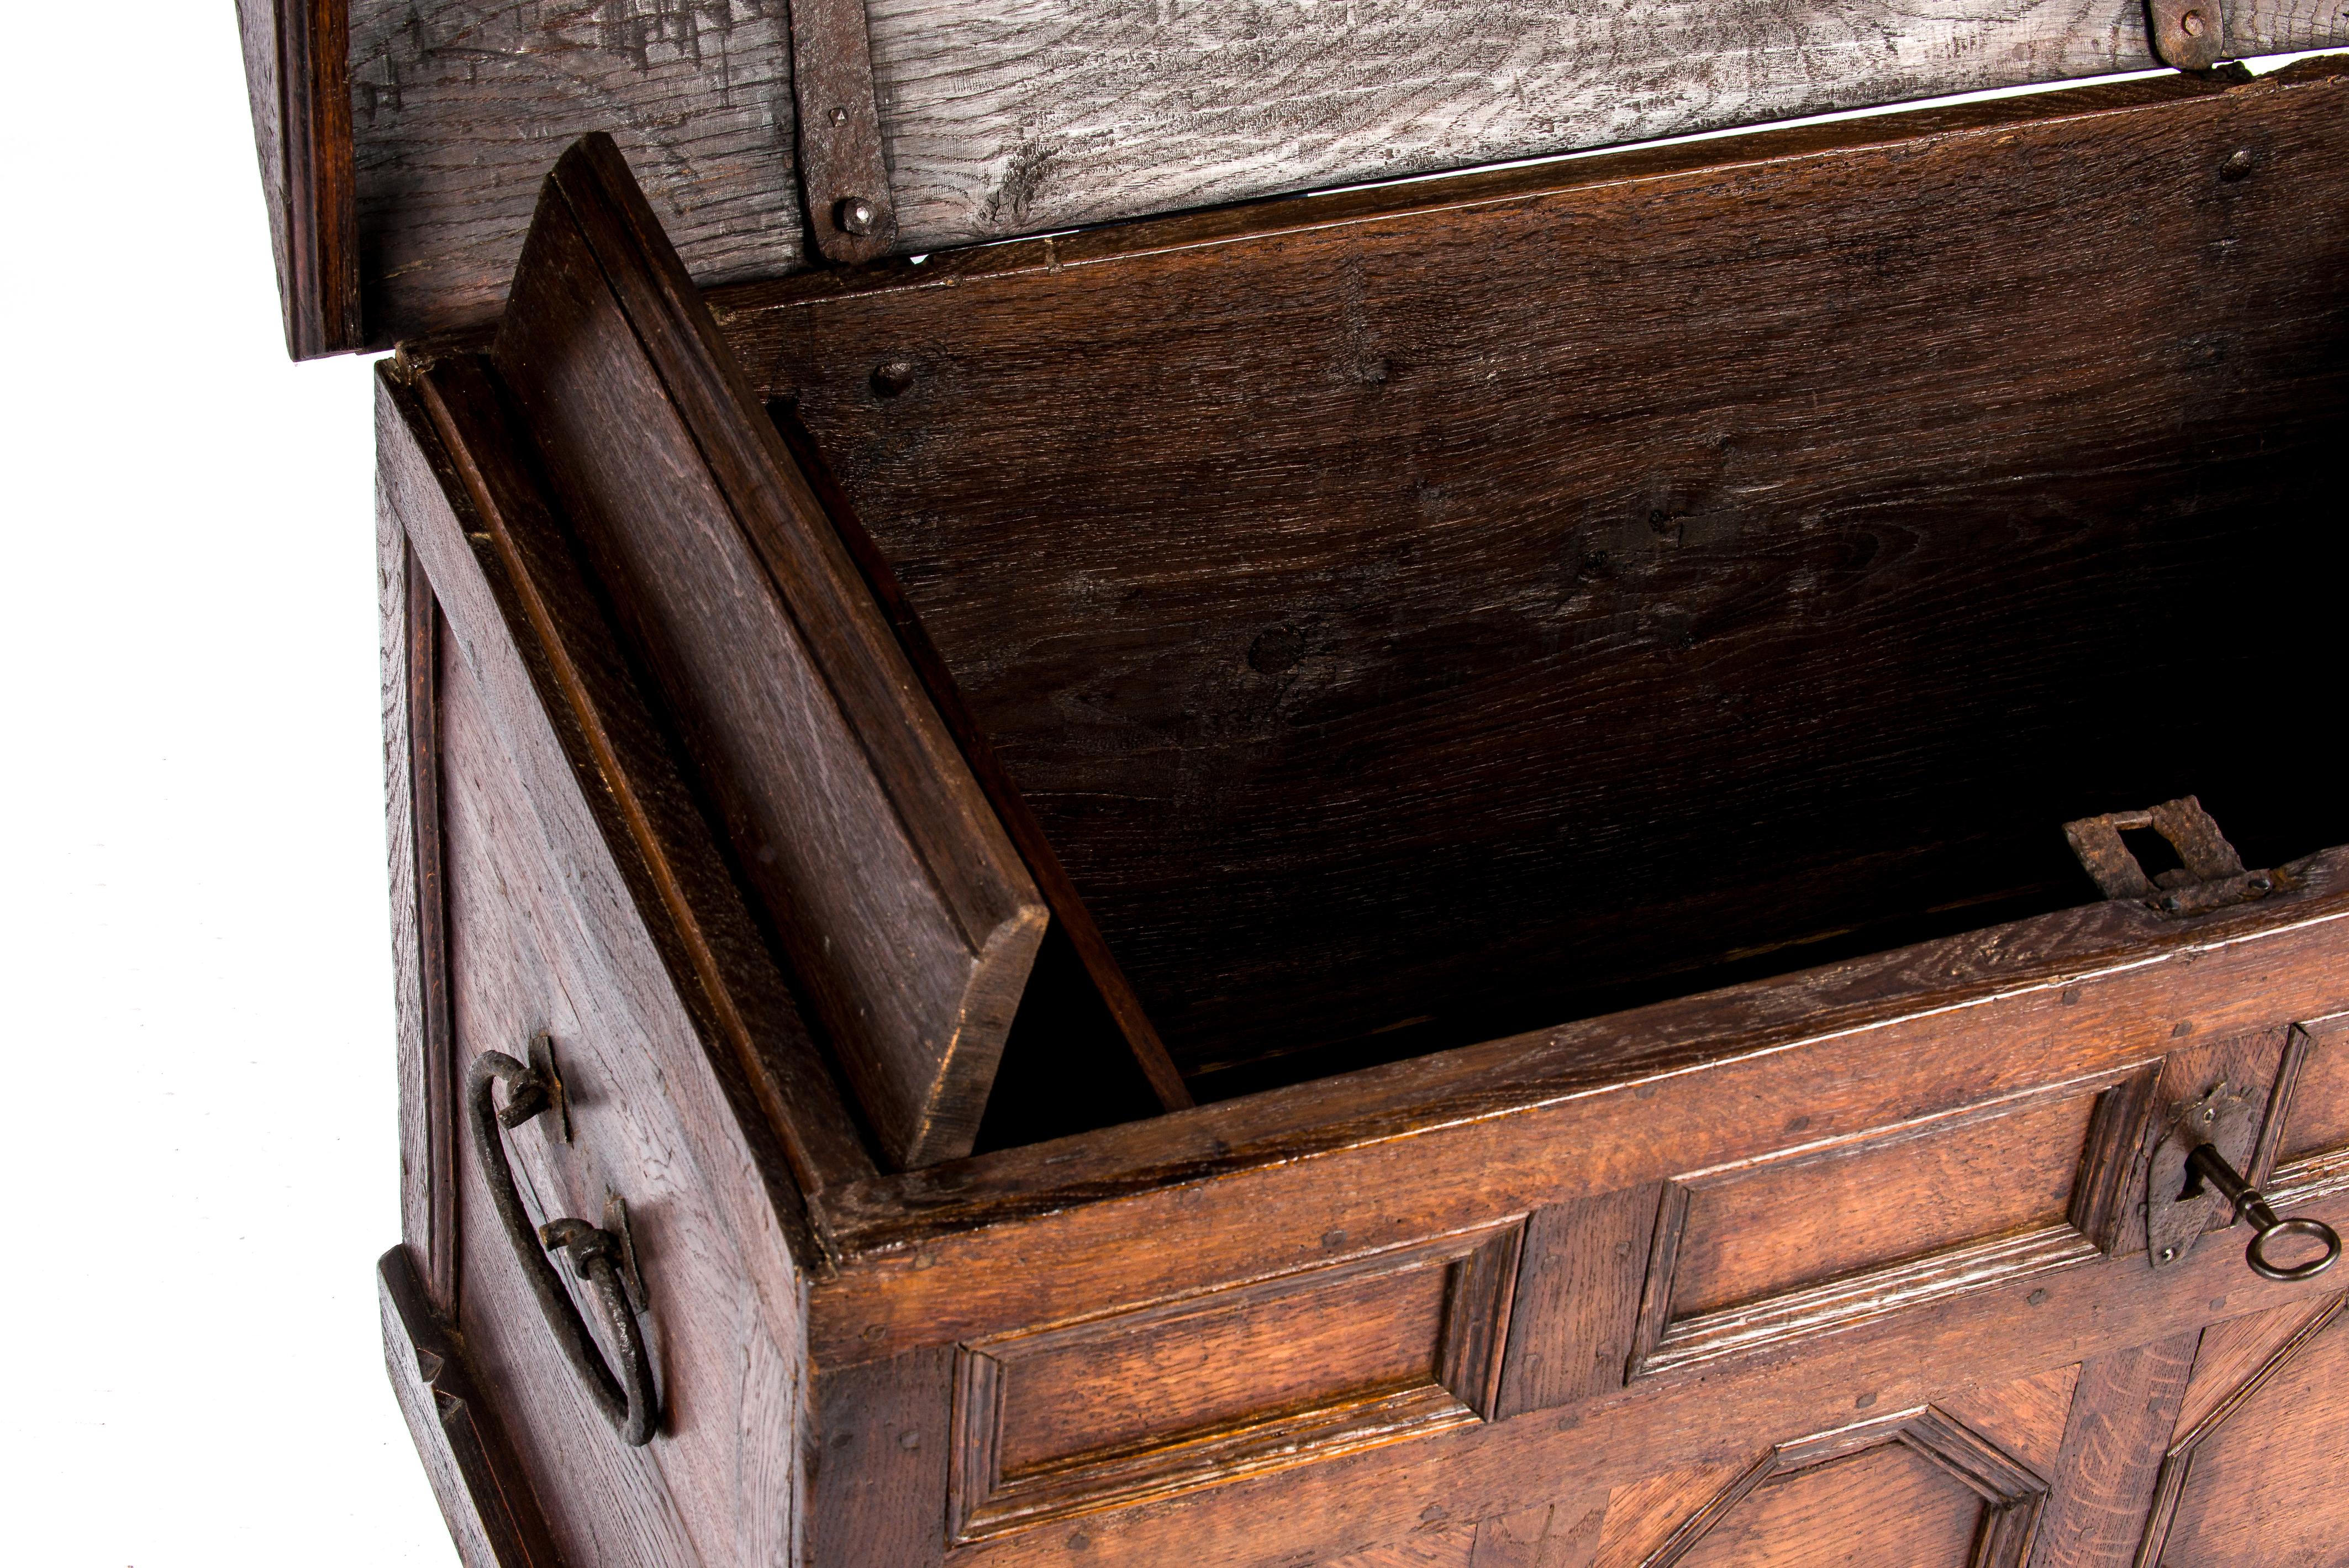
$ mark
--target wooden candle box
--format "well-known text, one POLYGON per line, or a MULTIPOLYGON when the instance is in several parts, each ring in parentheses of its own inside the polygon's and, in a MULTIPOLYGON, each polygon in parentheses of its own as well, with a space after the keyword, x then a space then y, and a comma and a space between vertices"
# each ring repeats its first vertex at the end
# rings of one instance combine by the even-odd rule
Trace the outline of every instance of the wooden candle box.
MULTIPOLYGON (((1206 20, 1159 16, 1157 69, 1108 60, 1110 14, 1031 51, 1041 15, 616 5, 569 55, 567 14, 288 0, 245 16, 296 352, 398 344, 378 377, 387 735, 401 1026, 404 1234, 381 1271, 390 1375, 468 1563, 1120 1568, 1580 1568, 1580 1564, 2271 1564, 2341 1559, 2345 1272, 2257 1275, 2213 1158, 2296 1220, 2349 1222, 2349 826, 2333 730, 2349 331, 2349 71, 2214 71, 1340 189, 1319 185, 2135 60, 2147 23, 2038 16, 2012 48, 1896 27, 1846 77, 1764 50, 1702 103, 1536 70, 1304 138, 1273 106, 1144 142, 1077 134, 1112 110, 1164 130, 1206 20)), ((1607 79, 1701 52, 1659 24, 1607 79)), ((1467 36, 1442 8, 1350 37, 1467 36)), ((2230 9, 2218 36, 2243 53, 2285 23, 2230 9)), ((2266 1241, 2278 1273, 2322 1257, 2307 1235, 2266 1241)))

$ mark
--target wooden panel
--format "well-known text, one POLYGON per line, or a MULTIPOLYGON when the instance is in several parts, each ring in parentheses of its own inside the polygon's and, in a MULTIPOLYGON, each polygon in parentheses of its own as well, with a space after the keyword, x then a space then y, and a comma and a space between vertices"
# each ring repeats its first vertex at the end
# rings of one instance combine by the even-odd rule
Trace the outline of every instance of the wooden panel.
POLYGON ((1527 1223, 1497 1413, 1505 1417, 1613 1390, 1623 1385, 1637 1331, 1640 1292, 1662 1188, 1651 1185, 1541 1210, 1527 1223))
POLYGON ((2029 1096, 1668 1184, 1656 1228, 1631 1367, 1634 1376, 1826 1332, 2003 1281, 2082 1263, 2097 1249, 2072 1225, 2076 1178, 2095 1167, 2089 1137, 2135 1133, 2096 1115, 2106 1085, 2093 1082, 2029 1096))
POLYGON ((2225 1392, 2215 1401, 2207 1398, 2205 1369, 2199 1356, 2187 1411, 2208 1410, 2173 1444, 2138 1563, 2146 1568, 2312 1568, 2340 1560, 2349 1506, 2339 1480, 2349 1462, 2349 1423, 2342 1419, 2339 1391, 2349 1385, 2349 1337, 2337 1300, 2312 1316, 2304 1307, 2282 1311, 2298 1319, 2297 1330, 2252 1367, 2222 1354, 2209 1373, 2225 1392))
POLYGON ((1674 1564, 1792 1564, 1829 1562, 1855 1564, 1968 1564, 1970 1568, 2021 1568, 2048 1489, 2044 1478, 2015 1457, 2005 1440, 1955 1420, 1940 1408, 1927 1407, 1778 1444, 1684 1519, 1662 1542, 1640 1559, 1640 1568, 1668 1568, 1674 1564))
POLYGON ((535 437, 550 482, 719 812, 743 874, 761 896, 892 1166, 916 1166, 968 1154, 1048 918, 1040 896, 827 520, 741 379, 608 139, 585 139, 551 176, 492 357, 535 437))
MULTIPOLYGON (((1513 1515, 1593 1488, 1619 1489, 1676 1471, 1749 1470, 1756 1455, 1791 1432, 1834 1432, 1876 1413, 1931 1406, 1957 1389, 2025 1377, 2184 1334, 2190 1340, 2210 1316, 2276 1301, 2314 1301, 2323 1282, 2284 1287, 2250 1279, 2238 1257, 2203 1248, 2173 1271, 2149 1271, 2141 1258, 2099 1259, 2065 1272, 1986 1290, 1806 1345, 1802 1355, 1754 1357, 1647 1378, 1609 1397, 1518 1420, 1469 1424, 1162 1501, 1108 1510, 1050 1528, 1008 1532, 949 1552, 952 1568, 1160 1568, 1171 1562, 1204 1568, 1275 1568, 1401 1538, 1443 1521, 1513 1515)), ((1692 1478, 1677 1489, 1676 1521, 1722 1488, 1692 1478)), ((2338 1223, 2349 1199, 2339 1195, 2312 1208, 2338 1223)), ((2131 1534, 2142 1527, 2145 1491, 2139 1490, 2131 1534)), ((2157 1448, 2178 1407, 2168 1400, 2157 1448)))
POLYGON ((1720 1177, 1692 1181, 1673 1282, 1673 1319, 1692 1316, 1971 1241, 2055 1225, 2064 1219, 2095 1096, 2088 1093, 2043 1097, 1992 1115, 1951 1118, 1852 1147, 1801 1155, 1720 1177))
POLYGON ((2340 262, 2349 254, 2349 120, 2333 76, 2209 90, 2168 81, 1931 119, 1873 122, 1310 201, 975 253, 833 286, 743 290, 724 302, 739 351, 810 429, 1202 1098, 1621 1006, 1730 963, 1729 976, 1878 945, 2075 901, 2086 883, 2049 826, 2095 804, 2192 787, 2261 864, 2349 837, 2338 795, 2259 764, 2226 739, 2230 701, 2287 702, 2263 671, 2277 658, 2331 670, 2342 656, 2312 628, 2279 628, 2290 649, 2197 648, 2163 632, 2216 597, 2256 596, 2264 560, 2343 547, 2313 527, 2344 397, 2340 262), (874 371, 902 363, 911 380, 885 395, 874 371), (2219 174, 2246 147, 2254 173, 2219 174))
POLYGON ((2282 1135, 2280 1141, 2281 1159, 2284 1164, 2306 1160, 2316 1155, 2349 1149, 2349 1018, 2325 1020, 2308 1026, 2309 1040, 2286 1110, 2282 1135))
MULTIPOLYGON (((999 0, 985 5, 879 0, 866 5, 902 250, 914 252, 1102 219, 1987 87, 2023 84, 2149 66, 2143 12, 2130 0, 1945 0, 1925 10, 1872 0, 1758 17, 1712 6, 1623 0, 1568 14, 1526 0, 1378 1, 1338 11, 1290 8, 1273 24, 1229 8, 1135 8, 1107 0, 999 0)), ((775 0, 552 8, 515 0, 349 0, 349 100, 369 340, 379 345, 493 317, 530 215, 531 188, 564 140, 596 129, 616 134, 700 282, 781 275, 803 261, 786 8, 775 0)), ((2330 10, 2248 0, 2225 7, 2228 55, 2312 47, 2349 37, 2330 10)))
POLYGON ((577 1142, 549 1141, 544 1117, 506 1140, 538 1210, 600 1217, 606 1192, 626 1198, 652 1299, 646 1323, 667 1415, 653 1446, 627 1450, 580 1388, 519 1279, 467 1147, 459 1150, 460 1237, 459 1324, 475 1376, 506 1417, 521 1467, 535 1491, 576 1500, 548 1521, 567 1563, 792 1562, 803 1506, 805 1300, 802 1261, 822 1257, 793 1192, 794 1171, 837 1176, 843 1163, 836 1147, 777 1130, 761 1107, 796 1096, 821 1105, 825 1091, 793 1064, 805 1035, 752 967, 757 956, 717 919, 710 876, 678 836, 674 782, 659 779, 607 676, 539 640, 498 556, 503 527, 468 499, 410 394, 387 377, 378 421, 384 497, 426 566, 450 633, 438 640, 455 1045, 460 1058, 553 1034, 577 1142), (715 996, 702 981, 713 952, 731 988, 715 996), (650 805, 631 792, 643 784, 667 786, 650 805), (746 1024, 757 1040, 740 1049, 732 1031, 746 1024))
POLYGON ((1490 1413, 1517 1262, 1519 1229, 1513 1226, 1392 1251, 1188 1301, 968 1346, 958 1373, 953 1533, 965 1541, 1115 1502, 1159 1495, 1472 1420, 1490 1413))
POLYGON ((566 1142, 542 1117, 503 1139, 519 1183, 539 1219, 602 1216, 607 1193, 624 1199, 651 1304, 643 1320, 667 1417, 649 1446, 625 1448, 564 1356, 517 1269, 512 1242, 500 1230, 471 1143, 460 1145, 462 1280, 458 1325, 479 1379, 501 1409, 533 1490, 565 1501, 547 1520, 567 1564, 737 1563, 782 1566, 793 1562, 805 1389, 796 1276, 780 1247, 762 1182, 707 1064, 704 1048, 599 854, 601 844, 557 756, 552 776, 509 758, 487 694, 451 645, 442 669, 453 1013, 460 1055, 523 1047, 542 1031, 552 1036, 574 1133, 566 1142))
POLYGON ((1887 1445, 1853 1457, 1801 1471, 1764 1486, 1685 1554, 1659 1560, 1698 1568, 1770 1568, 1774 1565, 1835 1563, 1840 1568, 1955 1568, 1968 1564, 1984 1507, 1982 1501, 1943 1469, 1905 1447, 1887 1445))

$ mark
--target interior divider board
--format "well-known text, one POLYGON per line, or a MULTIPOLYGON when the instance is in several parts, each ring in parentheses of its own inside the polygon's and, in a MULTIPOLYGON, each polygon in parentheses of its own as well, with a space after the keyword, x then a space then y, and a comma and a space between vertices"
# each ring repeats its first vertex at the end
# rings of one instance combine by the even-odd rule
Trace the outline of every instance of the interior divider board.
POLYGON ((2277 659, 2333 659, 2315 618, 2273 617, 2257 640, 2179 636, 2214 604, 2261 602, 2340 543, 2317 522, 2331 485, 2349 329, 2349 142, 2340 63, 2316 61, 2238 86, 2172 77, 1225 211, 722 292, 716 312, 762 392, 791 399, 1202 1099, 1556 1022, 1723 980, 1721 964, 1801 965, 1930 936, 2089 898, 2058 827, 2075 814, 2197 791, 2261 865, 2349 837, 2338 800, 2239 744, 2244 732, 2294 722, 2277 659), (1272 1061, 1320 1041, 1344 1059, 1272 1061))
MULTIPOLYGON (((2153 66, 2142 0, 1939 0, 1922 8, 1879 0, 1760 9, 1633 0, 1564 8, 1537 0, 1364 0, 1344 6, 1133 5, 1114 0, 871 0, 866 12, 900 254, 1199 205, 1978 89, 2050 82, 2153 66)), ((811 262, 799 189, 787 7, 779 0, 708 6, 546 7, 523 0, 285 0, 347 15, 352 196, 321 183, 308 199, 353 206, 365 279, 366 341, 376 346, 492 319, 522 243, 537 180, 570 139, 598 129, 616 135, 699 284, 777 276, 811 262)), ((2349 21, 2333 7, 2240 0, 2224 9, 2226 57, 2349 44, 2349 21)))
POLYGON ((747 389, 607 138, 589 137, 551 175, 491 359, 532 433, 549 486, 652 681, 735 852, 736 863, 773 923, 890 1166, 905 1168, 968 1154, 1048 919, 1047 907, 817 503, 747 389))

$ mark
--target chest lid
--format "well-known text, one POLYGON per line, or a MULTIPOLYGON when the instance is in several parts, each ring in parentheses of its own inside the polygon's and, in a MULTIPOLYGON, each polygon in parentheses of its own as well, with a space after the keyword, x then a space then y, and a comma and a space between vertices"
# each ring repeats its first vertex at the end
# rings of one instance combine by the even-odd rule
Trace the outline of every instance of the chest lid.
POLYGON ((2044 0, 1947 0, 1763 8, 1635 0, 1362 0, 1239 6, 1112 0, 627 0, 555 8, 515 0, 238 0, 291 353, 302 358, 487 324, 500 310, 543 177, 564 147, 591 130, 613 135, 697 284, 706 287, 1263 196, 1419 174, 1936 95, 2349 43, 2349 17, 2279 0, 2101 0, 2085 6, 2044 0))

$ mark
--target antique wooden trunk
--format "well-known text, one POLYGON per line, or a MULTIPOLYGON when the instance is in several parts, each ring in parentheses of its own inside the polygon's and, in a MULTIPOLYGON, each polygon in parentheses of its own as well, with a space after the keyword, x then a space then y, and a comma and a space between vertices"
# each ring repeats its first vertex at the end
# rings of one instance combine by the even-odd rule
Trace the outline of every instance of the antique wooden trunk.
POLYGON ((2318 60, 2258 78, 2220 59, 2349 40, 2349 10, 2250 4, 1536 6, 1506 0, 1216 7, 1084 0, 245 1, 246 46, 295 353, 378 348, 387 757, 401 1032, 405 1233, 381 1266, 389 1373, 467 1563, 853 1568, 1653 1568, 1677 1563, 2278 1568, 2349 1563, 2349 1270, 2328 1270, 2349 1215, 2349 794, 2338 747, 2349 405, 2349 70, 2318 60), (1719 138, 1654 139, 1967 89, 2113 72, 2160 59, 2197 69, 1719 138))

